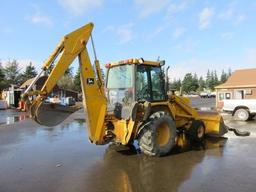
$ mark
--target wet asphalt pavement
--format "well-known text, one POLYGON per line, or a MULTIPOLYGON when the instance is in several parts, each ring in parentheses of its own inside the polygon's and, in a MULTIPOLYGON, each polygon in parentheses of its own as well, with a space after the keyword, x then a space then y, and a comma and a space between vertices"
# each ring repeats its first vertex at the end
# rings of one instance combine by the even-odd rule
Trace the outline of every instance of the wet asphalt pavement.
MULTIPOLYGON (((4 119, 0 127, 0 192, 28 192, 32 191, 41 192, 89 192, 99 191, 114 192, 118 191, 122 192, 143 191, 155 192, 160 191, 240 191, 255 191, 256 185, 255 181, 256 175, 256 121, 242 122, 236 122, 228 115, 224 114, 225 123, 230 126, 244 130, 252 131, 250 137, 238 137, 231 133, 226 134, 225 138, 217 139, 208 138, 201 146, 193 146, 187 145, 182 148, 177 147, 169 156, 159 158, 153 157, 148 157, 141 154, 136 149, 130 150, 126 148, 112 145, 104 146, 97 146, 89 143, 86 128, 86 124, 83 120, 84 115, 81 110, 70 117, 60 125, 53 128, 49 128, 41 126, 29 119, 17 118, 19 122, 4 124, 4 119)), ((214 100, 192 100, 195 107, 208 107, 214 105, 214 100)), ((12 116, 19 116, 19 114, 15 114, 12 116)))

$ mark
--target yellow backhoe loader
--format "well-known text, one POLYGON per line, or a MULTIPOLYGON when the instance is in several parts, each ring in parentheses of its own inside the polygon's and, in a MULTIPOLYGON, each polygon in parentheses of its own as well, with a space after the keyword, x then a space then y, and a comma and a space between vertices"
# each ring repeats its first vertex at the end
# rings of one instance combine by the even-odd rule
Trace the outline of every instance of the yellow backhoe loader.
POLYGON ((33 101, 30 108, 30 112, 33 119, 40 124, 50 126, 54 126, 61 122, 71 113, 78 109, 75 107, 65 107, 55 103, 46 103, 46 99, 53 89, 57 82, 63 75, 75 58, 78 57, 81 71, 81 82, 84 106, 90 141, 98 145, 102 145, 111 142, 127 145, 131 144, 134 140, 138 140, 139 147, 143 153, 152 156, 160 156, 168 154, 175 144, 177 132, 181 131, 186 133, 190 139, 197 142, 202 140, 206 134, 218 136, 221 136, 227 132, 227 128, 224 124, 221 116, 216 113, 202 113, 191 107, 188 99, 178 96, 174 94, 168 95, 164 72, 163 69, 164 61, 148 61, 141 58, 137 59, 130 59, 108 64, 106 65, 107 71, 106 80, 105 84, 103 81, 99 63, 96 56, 92 36, 93 24, 90 23, 65 36, 54 51, 43 65, 42 70, 27 89, 23 97, 25 99, 33 95, 38 96, 33 101), (44 71, 48 70, 52 68, 47 80, 41 90, 31 90, 33 85, 44 71), (95 59, 94 66, 91 64, 86 46, 91 37, 95 59))

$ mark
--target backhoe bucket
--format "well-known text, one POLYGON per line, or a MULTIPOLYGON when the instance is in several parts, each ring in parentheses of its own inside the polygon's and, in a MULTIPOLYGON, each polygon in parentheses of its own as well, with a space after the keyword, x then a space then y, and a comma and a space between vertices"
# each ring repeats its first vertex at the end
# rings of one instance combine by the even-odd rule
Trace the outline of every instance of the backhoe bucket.
POLYGON ((224 123, 223 118, 217 112, 199 111, 198 114, 199 115, 198 119, 203 121, 205 126, 205 131, 206 135, 215 136, 222 136, 226 133, 228 132, 228 128, 224 123))
POLYGON ((31 106, 31 115, 34 120, 38 123, 42 125, 49 126, 49 127, 58 125, 59 124, 63 121, 70 115, 79 109, 79 107, 75 106, 65 106, 55 103, 47 103, 43 101, 40 102, 38 101, 31 106))

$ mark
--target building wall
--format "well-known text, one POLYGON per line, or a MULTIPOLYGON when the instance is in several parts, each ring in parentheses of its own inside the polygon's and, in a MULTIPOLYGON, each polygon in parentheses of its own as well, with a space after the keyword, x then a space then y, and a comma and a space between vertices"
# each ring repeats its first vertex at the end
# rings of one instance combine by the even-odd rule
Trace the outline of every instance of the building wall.
POLYGON ((248 95, 246 95, 246 99, 256 99, 256 88, 251 88, 252 94, 248 95))

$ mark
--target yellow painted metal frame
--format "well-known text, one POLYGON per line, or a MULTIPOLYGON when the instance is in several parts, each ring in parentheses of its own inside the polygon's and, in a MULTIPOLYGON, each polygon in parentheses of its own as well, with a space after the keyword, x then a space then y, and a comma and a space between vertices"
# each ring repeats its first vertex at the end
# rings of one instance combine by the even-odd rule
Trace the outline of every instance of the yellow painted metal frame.
POLYGON ((152 103, 152 107, 161 106, 168 106, 168 108, 172 115, 175 121, 176 125, 176 127, 180 127, 189 129, 191 124, 192 120, 202 120, 205 126, 205 133, 209 135, 221 136, 222 135, 227 131, 223 122, 221 115, 216 112, 207 112, 199 111, 192 107, 188 98, 175 95, 171 95, 168 101, 160 102, 156 102, 152 103))
POLYGON ((154 61, 144 60, 143 63, 140 63, 139 60, 141 59, 137 58, 133 58, 131 59, 123 60, 115 62, 108 63, 111 65, 108 67, 113 67, 121 65, 132 64, 138 65, 142 64, 156 66, 160 66, 161 63, 158 61, 154 61))
POLYGON ((114 141, 118 143, 120 143, 124 145, 128 144, 131 138, 132 134, 134 131, 136 126, 134 121, 132 119, 126 120, 122 119, 120 120, 113 117, 110 121, 112 122, 115 128, 113 131, 113 132, 115 135, 114 141))
POLYGON ((87 121, 89 137, 92 142, 98 144, 104 144, 103 136, 104 134, 104 128, 105 118, 107 110, 107 101, 103 88, 100 88, 96 82, 94 84, 88 85, 88 79, 94 79, 94 81, 96 81, 93 69, 91 66, 89 56, 87 52, 88 51, 84 49, 79 55, 79 61, 81 69, 81 76, 80 74, 83 96, 84 96, 83 101, 87 117, 87 121))

